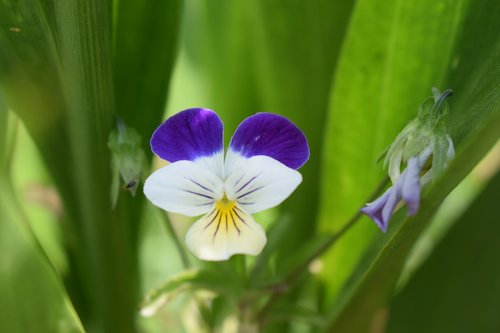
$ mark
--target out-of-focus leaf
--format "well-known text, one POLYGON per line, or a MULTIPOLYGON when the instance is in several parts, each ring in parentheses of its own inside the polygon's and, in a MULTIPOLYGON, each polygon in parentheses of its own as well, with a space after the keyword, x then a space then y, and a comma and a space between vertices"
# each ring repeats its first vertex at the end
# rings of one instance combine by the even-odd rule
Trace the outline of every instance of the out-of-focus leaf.
POLYGON ((499 79, 500 41, 496 36, 500 26, 500 10, 494 8, 494 1, 484 0, 469 3, 467 10, 468 15, 464 21, 463 32, 454 50, 454 57, 461 58, 458 65, 452 61, 449 79, 446 86, 457 87, 457 95, 463 95, 454 102, 450 101, 452 120, 452 135, 459 143, 457 156, 441 178, 424 194, 419 214, 411 219, 404 218, 404 209, 397 213, 387 235, 380 237, 379 241, 369 252, 364 263, 359 266, 359 275, 355 276, 334 306, 334 320, 330 331, 341 332, 364 332, 370 324, 374 312, 386 302, 396 282, 408 253, 423 229, 443 200, 481 159, 500 137, 500 83, 499 79), (478 60, 474 49, 481 49, 483 61, 478 60))
POLYGON ((2 21, 0 35, 2 45, 0 56, 0 84, 4 87, 9 105, 20 116, 37 145, 57 185, 65 205, 65 238, 71 266, 71 273, 66 282, 75 305, 86 327, 109 332, 133 332, 137 297, 137 273, 134 260, 136 251, 129 227, 132 223, 118 216, 123 209, 112 211, 109 199, 110 182, 109 151, 106 145, 108 135, 111 128, 115 102, 112 69, 112 1, 66 1, 45 2, 33 0, 12 1, 7 0, 0 2, 0 10, 2 21))
POLYGON ((303 130, 309 142, 311 153, 309 161, 300 171, 303 175, 304 180, 294 195, 282 205, 281 211, 290 221, 285 237, 281 239, 276 263, 279 271, 283 259, 290 258, 290 252, 296 250, 298 244, 304 244, 305 240, 314 235, 319 198, 318 188, 320 183, 320 166, 325 120, 332 77, 354 1, 339 1, 323 0, 301 1, 264 0, 256 2, 249 10, 251 14, 250 19, 253 28, 251 36, 255 42, 252 47, 256 60, 255 73, 258 93, 263 110, 287 116, 303 130))
MULTIPOLYGON (((181 0, 171 0, 167 1, 157 0, 151 1, 117 0, 115 4, 114 40, 113 61, 116 114, 127 126, 138 131, 142 139, 139 144, 149 159, 152 155, 149 145, 149 140, 154 130, 158 126, 165 111, 171 72, 177 51, 177 41, 181 11, 181 0)), ((119 221, 127 225, 121 237, 129 239, 134 264, 137 260, 135 250, 138 245, 139 226, 143 211, 142 207, 144 200, 142 189, 142 184, 138 184, 137 196, 121 195, 116 212, 119 221)))
MULTIPOLYGON (((445 80, 453 53, 453 47, 462 23, 465 9, 465 2, 450 0, 415 1, 393 0, 386 2, 370 0, 359 0, 356 5, 344 44, 334 80, 325 139, 320 213, 320 227, 326 231, 336 231, 363 205, 365 200, 382 178, 384 171, 376 162, 380 154, 391 142, 408 121, 415 117, 420 103, 431 94, 431 87, 447 88, 445 80)), ((333 300, 354 269, 373 238, 379 231, 375 224, 364 218, 346 234, 325 257, 324 279, 327 284, 327 300, 333 300)), ((451 101, 452 108, 456 105, 451 101)))
POLYGON ((365 332, 371 323, 374 312, 385 304, 398 278, 408 254, 419 236, 443 200, 473 168, 495 143, 499 139, 500 117, 500 111, 487 118, 484 125, 472 135, 470 140, 464 143, 463 148, 441 178, 424 195, 420 211, 414 218, 406 218, 406 210, 402 209, 394 215, 388 234, 381 236, 358 267, 357 273, 340 295, 333 309, 333 316, 334 320, 328 332, 365 332))
POLYGON ((488 185, 481 195, 477 197, 469 209, 454 225, 423 266, 413 275, 411 280, 391 304, 388 332, 498 332, 500 328, 500 318, 497 313, 500 306, 500 266, 498 262, 500 226, 498 219, 500 212, 498 201, 500 197, 500 172, 488 185))
POLYGON ((116 113, 121 116, 127 125, 136 129, 144 139, 143 144, 149 153, 148 139, 160 121, 165 110, 170 77, 176 54, 181 5, 181 0, 174 0, 164 1, 160 0, 150 1, 120 0, 117 3, 115 29, 114 56, 114 78, 116 101, 116 113))
POLYGON ((321 316, 318 312, 310 309, 292 304, 284 304, 277 308, 270 317, 268 321, 285 322, 290 323, 292 322, 305 324, 313 328, 318 329, 324 328, 326 324, 325 318, 321 316))
POLYGON ((0 3, 0 72, 0 83, 5 93, 5 97, 9 105, 19 116, 26 125, 32 136, 44 139, 35 141, 40 150, 44 151, 44 160, 50 169, 57 170, 53 176, 64 196, 72 194, 71 169, 67 167, 67 163, 60 165, 57 157, 62 153, 69 151, 68 133, 65 127, 65 114, 66 103, 62 92, 60 78, 60 65, 57 53, 56 41, 54 37, 54 6, 43 6, 41 1, 28 0, 16 1, 5 0, 0 3))
POLYGON ((84 331, 66 294, 61 280, 52 267, 33 238, 11 185, 10 180, 8 155, 6 156, 8 140, 7 108, 4 102, 2 93, 0 90, 0 332, 59 332, 63 333, 78 332, 84 331))
POLYGON ((8 124, 7 126, 8 114, 8 110, 4 98, 2 91, 0 89, 0 174, 3 173, 6 168, 6 163, 7 143, 8 141, 7 136, 8 124))
POLYGON ((255 66, 252 60, 254 53, 250 36, 251 26, 248 21, 250 13, 249 9, 256 5, 252 2, 245 2, 226 0, 205 1, 201 0, 186 1, 183 23, 183 45, 187 60, 192 62, 196 69, 196 78, 203 82, 208 95, 205 101, 206 105, 189 105, 212 108, 220 115, 224 122, 224 133, 225 141, 228 142, 237 126, 245 117, 258 111, 259 104, 256 93, 255 66))
POLYGON ((63 287, 61 280, 33 240, 32 235, 27 228, 27 222, 19 211, 19 205, 15 202, 15 195, 7 189, 6 181, 1 178, 0 183, 0 332, 24 332, 28 333, 49 332, 58 332, 62 333, 83 332, 83 329, 63 287))

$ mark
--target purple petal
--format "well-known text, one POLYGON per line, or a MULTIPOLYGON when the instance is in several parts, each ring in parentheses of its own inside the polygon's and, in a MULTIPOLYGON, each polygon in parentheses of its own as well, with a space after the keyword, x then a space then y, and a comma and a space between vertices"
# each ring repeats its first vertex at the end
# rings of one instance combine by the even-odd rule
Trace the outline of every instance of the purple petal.
POLYGON ((169 118, 157 128, 152 137, 150 142, 152 151, 161 158, 171 162, 175 162, 181 160, 194 160, 200 157, 210 156, 222 150, 223 146, 222 135, 223 137, 223 126, 222 122, 216 113, 212 110, 201 108, 194 108, 185 110, 169 118))
POLYGON ((305 164, 309 157, 309 149, 306 137, 298 127, 285 117, 279 115, 268 113, 258 113, 247 118, 240 124, 231 140, 230 149, 248 158, 257 155, 266 155, 279 161, 289 167, 294 169, 298 169, 305 164))
MULTIPOLYGON (((382 216, 384 220, 388 225, 388 223, 392 217, 397 206, 401 199, 400 188, 397 182, 392 188, 392 190, 390 194, 387 199, 387 201, 385 205, 382 210, 382 216)), ((398 178, 398 182, 403 176, 405 175, 403 175, 398 178)))
POLYGON ((366 215, 374 221, 379 227, 383 232, 386 232, 388 226, 389 219, 383 217, 383 210, 387 203, 387 200, 392 196, 393 192, 393 188, 391 187, 381 196, 371 203, 364 207, 360 211, 366 215))
POLYGON ((419 176, 421 168, 419 164, 419 160, 418 157, 414 157, 408 160, 407 168, 404 170, 405 176, 402 183, 401 194, 403 201, 405 201, 408 207, 408 215, 411 216, 415 215, 418 212, 420 204, 420 180, 419 176))

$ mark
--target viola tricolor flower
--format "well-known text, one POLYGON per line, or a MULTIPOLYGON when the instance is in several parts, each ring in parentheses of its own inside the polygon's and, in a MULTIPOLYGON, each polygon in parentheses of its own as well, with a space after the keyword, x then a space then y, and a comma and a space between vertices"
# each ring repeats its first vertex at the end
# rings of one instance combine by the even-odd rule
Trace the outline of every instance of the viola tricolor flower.
POLYGON ((375 221, 382 231, 386 231, 390 220, 399 203, 404 202, 408 207, 408 216, 413 216, 418 212, 420 205, 420 198, 421 188, 441 174, 450 159, 454 158, 454 147, 451 137, 447 134, 446 124, 449 111, 449 107, 446 99, 454 93, 449 89, 441 93, 438 89, 432 88, 434 97, 429 97, 421 104, 417 117, 403 129, 386 152, 384 163, 384 167, 388 167, 388 173, 393 185, 384 194, 374 201, 361 209, 361 211, 375 221), (406 163, 406 167, 402 172, 400 167, 406 163))
POLYGON ((309 148, 305 136, 291 121, 279 115, 267 113, 258 113, 244 120, 238 127, 230 142, 227 152, 224 158, 223 133, 223 123, 214 110, 196 108, 183 111, 171 117, 158 127, 151 138, 151 149, 157 156, 171 163, 155 171, 144 183, 144 194, 155 205, 167 211, 190 216, 204 215, 190 227, 185 238, 186 243, 191 252, 200 259, 213 261, 226 260, 234 254, 258 255, 266 243, 266 236, 262 227, 254 221, 251 214, 276 206, 286 199, 302 181, 302 175, 297 171, 309 158, 309 148))

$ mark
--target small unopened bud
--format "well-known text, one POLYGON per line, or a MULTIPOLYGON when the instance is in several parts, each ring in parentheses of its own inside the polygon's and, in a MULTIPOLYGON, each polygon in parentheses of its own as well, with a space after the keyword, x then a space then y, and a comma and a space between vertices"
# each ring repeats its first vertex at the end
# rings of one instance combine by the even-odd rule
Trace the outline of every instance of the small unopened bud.
POLYGON ((141 145, 141 137, 135 129, 125 126, 123 122, 119 121, 116 129, 111 131, 108 138, 108 146, 112 153, 111 162, 111 167, 113 175, 111 194, 112 205, 114 208, 118 200, 120 185, 120 177, 123 184, 123 188, 129 191, 134 196, 143 174, 145 162, 145 155, 141 145))

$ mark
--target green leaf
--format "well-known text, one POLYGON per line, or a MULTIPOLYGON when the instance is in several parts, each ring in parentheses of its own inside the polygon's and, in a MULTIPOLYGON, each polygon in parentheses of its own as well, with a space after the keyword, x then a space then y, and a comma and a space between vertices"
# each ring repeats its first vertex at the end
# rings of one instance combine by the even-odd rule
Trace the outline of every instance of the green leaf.
POLYGON ((4 99, 3 93, 0 89, 0 174, 3 174, 5 172, 7 165, 7 160, 6 162, 7 157, 6 155, 8 150, 7 147, 8 137, 7 139, 8 127, 8 111, 7 106, 4 99))
POLYGON ((315 236, 316 226, 316 217, 319 204, 320 164, 323 148, 323 129, 328 107, 329 94, 332 76, 340 50, 354 1, 332 1, 326 0, 296 1, 265 0, 257 2, 249 9, 254 42, 253 49, 256 66, 257 93, 263 110, 285 115, 297 124, 304 132, 308 140, 311 151, 310 159, 304 167, 299 170, 303 175, 304 180, 295 193, 281 205, 280 211, 289 222, 286 235, 279 244, 276 263, 278 270, 282 268, 282 264, 299 245, 304 244, 306 240, 315 236))
POLYGON ((84 331, 64 289, 61 279, 57 274, 38 244, 34 239, 28 223, 12 187, 9 171, 10 162, 6 156, 9 132, 7 119, 8 113, 0 90, 0 296, 0 332, 56 332, 67 333, 84 331))
POLYGON ((500 112, 496 112, 494 116, 488 119, 484 126, 471 135, 471 139, 466 142, 442 177, 424 194, 420 211, 414 218, 406 218, 404 209, 397 212, 393 218, 388 234, 380 238, 364 259, 350 283, 340 296, 333 309, 333 322, 328 332, 364 332, 369 326, 375 311, 384 305, 396 283, 408 254, 424 228, 445 198, 472 169, 496 142, 499 136, 500 120, 500 112))
MULTIPOLYGON (((133 128, 138 131, 142 139, 140 145, 144 151, 148 160, 153 156, 149 146, 149 140, 154 130, 160 123, 164 113, 167 100, 170 78, 177 52, 177 40, 179 30, 182 0, 154 1, 115 0, 114 27, 113 72, 115 99, 115 122, 123 121, 125 125, 133 128)), ((121 195, 116 213, 121 223, 126 223, 128 228, 123 230, 123 237, 128 238, 134 253, 138 245, 140 221, 141 220, 145 198, 141 189, 142 185, 138 183, 139 189, 135 197, 121 195)), ((133 258, 137 255, 132 253, 133 258)))
POLYGON ((61 279, 56 273, 32 238, 32 234, 27 230, 27 222, 22 214, 18 210, 19 206, 14 202, 13 195, 6 190, 4 182, 0 181, 0 296, 0 332, 24 332, 28 333, 47 332, 56 332, 67 333, 84 331, 63 287, 61 279))
MULTIPOLYGON (((255 66, 251 60, 254 52, 250 32, 253 26, 247 23, 251 14, 250 9, 254 7, 255 3, 226 0, 205 1, 201 0, 187 1, 183 26, 184 33, 182 37, 186 59, 194 65, 196 73, 195 80, 202 81, 208 95, 203 102, 204 106, 214 110, 223 118, 225 142, 228 142, 237 126, 244 118, 256 112, 259 106, 256 91, 255 66)), ((187 106, 191 103, 188 98, 187 106)))
MULTIPOLYGON (((466 6, 464 1, 444 0, 409 1, 397 0, 382 2, 374 0, 359 0, 355 7, 334 78, 323 152, 321 203, 319 214, 319 223, 322 230, 330 232, 337 230, 363 205, 366 198, 383 176, 384 172, 376 162, 380 154, 395 138, 398 132, 417 115, 418 107, 431 93, 431 87, 455 88, 445 80, 453 57, 453 46, 460 31, 466 6)), ((325 270, 323 276, 326 286, 328 304, 335 299, 374 237, 379 231, 375 224, 364 217, 325 257, 325 270)), ((454 101, 450 101, 453 113, 454 101)), ((457 95, 466 93, 457 91, 457 95)))
POLYGON ((310 327, 318 329, 324 328, 326 323, 325 318, 320 315, 317 311, 293 304, 283 304, 274 311, 270 317, 268 321, 275 322, 288 322, 301 323, 305 324, 310 327))
POLYGON ((0 295, 0 331, 5 332, 83 332, 83 329, 63 287, 62 282, 48 262, 46 257, 40 254, 40 249, 36 246, 31 237, 31 233, 26 230, 26 221, 15 211, 17 207, 7 195, 4 187, 0 185, 0 295))
POLYGON ((6 102, 19 116, 29 129, 32 136, 38 138, 44 138, 36 141, 38 148, 45 152, 44 157, 45 161, 51 169, 59 171, 52 175, 64 196, 73 192, 70 172, 65 164, 60 164, 57 157, 69 149, 68 133, 64 127, 65 121, 65 102, 60 80, 60 68, 54 31, 54 8, 46 2, 31 0, 13 1, 8 0, 0 2, 0 42, 3 47, 0 52, 0 85, 4 91, 6 102))
POLYGON ((116 113, 123 118, 125 124, 136 129, 144 139, 143 144, 149 155, 148 139, 161 120, 165 109, 170 77, 176 54, 182 0, 178 0, 160 1, 162 0, 150 1, 118 0, 116 10, 114 52, 114 80, 116 99, 116 113))
POLYGON ((349 285, 340 296, 333 309, 333 321, 329 331, 339 332, 364 332, 369 326, 376 310, 386 302, 397 280, 409 252, 422 231, 444 199, 473 168, 496 142, 500 136, 500 83, 498 79, 498 63, 500 59, 500 41, 495 37, 499 28, 500 11, 491 11, 494 1, 485 0, 470 3, 465 7, 468 13, 461 31, 465 32, 459 38, 453 53, 461 59, 458 65, 452 60, 447 86, 457 87, 457 98, 449 103, 452 128, 451 134, 457 144, 457 155, 443 175, 423 196, 421 209, 418 215, 409 219, 404 217, 405 211, 401 210, 396 214, 389 229, 389 233, 383 237, 370 250, 349 285), (479 61, 474 49, 481 49, 483 60, 479 61), (483 44, 484 39, 490 43, 483 44))
POLYGON ((500 319, 496 310, 500 308, 500 267, 497 263, 500 246, 498 239, 500 232, 498 199, 500 195, 500 172, 487 186, 465 213, 454 225, 442 241, 437 246, 428 260, 414 274, 408 284, 392 302, 387 332, 485 332, 497 332, 500 328, 500 319))
POLYGON ((134 330, 134 320, 137 295, 137 273, 134 260, 136 250, 129 227, 132 223, 118 216, 122 209, 112 212, 108 194, 111 186, 109 150, 106 145, 108 135, 111 128, 115 102, 112 81, 112 1, 59 1, 51 2, 31 0, 13 1, 7 0, 0 3, 1 22, 0 41, 4 46, 0 55, 0 84, 4 87, 9 105, 22 119, 38 147, 59 190, 65 205, 64 233, 71 266, 70 276, 65 280, 73 301, 86 327, 111 332, 130 332, 134 330))

